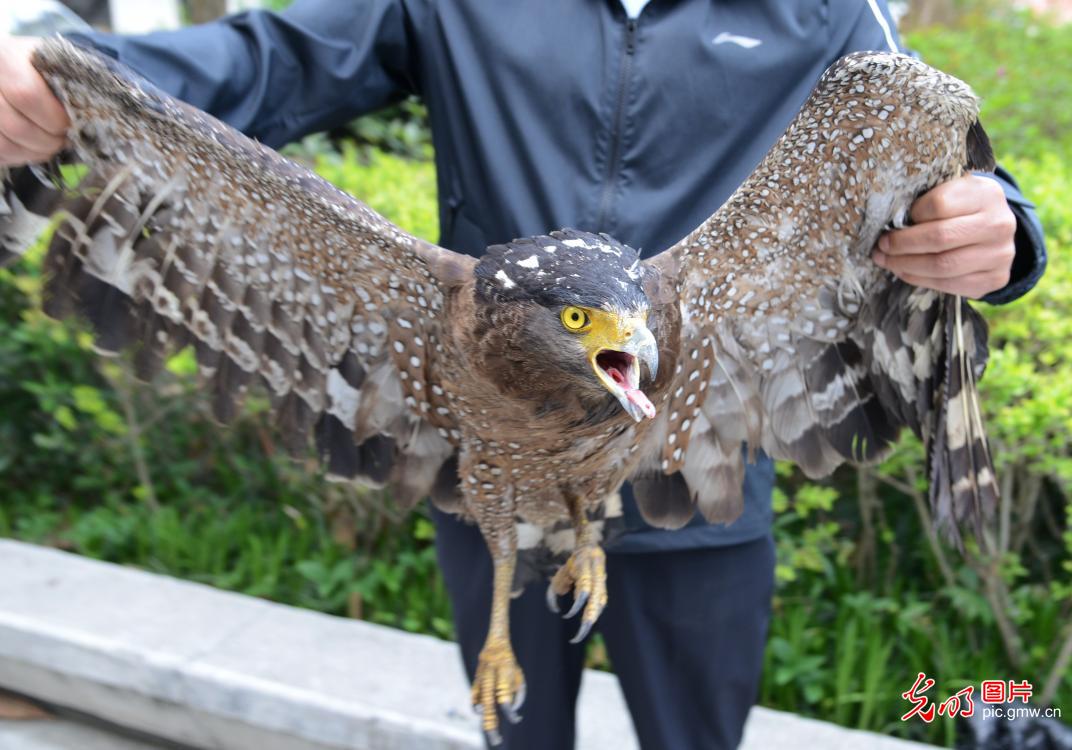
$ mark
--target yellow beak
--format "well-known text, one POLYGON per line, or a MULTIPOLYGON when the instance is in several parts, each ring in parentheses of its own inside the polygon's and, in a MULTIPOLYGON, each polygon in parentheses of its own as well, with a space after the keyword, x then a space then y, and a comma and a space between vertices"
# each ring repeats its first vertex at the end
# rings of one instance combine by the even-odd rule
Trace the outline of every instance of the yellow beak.
POLYGON ((653 335, 646 325, 646 313, 635 316, 620 316, 601 311, 592 311, 593 324, 585 340, 589 361, 597 378, 619 401, 624 409, 638 422, 655 416, 655 409, 648 397, 639 389, 642 365, 647 367, 650 379, 654 379, 658 370, 658 347, 653 335))

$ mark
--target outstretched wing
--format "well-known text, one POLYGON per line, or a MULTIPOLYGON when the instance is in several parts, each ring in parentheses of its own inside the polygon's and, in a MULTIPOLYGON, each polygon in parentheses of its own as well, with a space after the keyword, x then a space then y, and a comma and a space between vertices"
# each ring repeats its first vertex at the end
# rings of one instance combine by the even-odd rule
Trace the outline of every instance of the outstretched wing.
POLYGON ((64 105, 72 121, 68 161, 83 165, 84 176, 73 190, 64 186, 55 165, 30 166, 4 174, 0 216, 0 262, 20 256, 56 210, 61 217, 46 258, 45 311, 57 318, 80 313, 93 325, 97 347, 106 354, 133 347, 139 376, 150 378, 171 353, 192 344, 218 419, 230 420, 250 385, 264 384, 289 449, 303 451, 312 432, 330 473, 378 482, 401 481, 404 496, 422 497, 453 452, 449 411, 437 408, 436 361, 442 350, 442 312, 449 289, 471 275, 472 260, 414 238, 320 178, 201 112, 159 92, 114 61, 58 38, 41 45, 32 60, 64 105))
POLYGON ((690 517, 695 504, 712 520, 731 520, 740 512, 743 472, 742 444, 797 463, 811 477, 826 475, 844 461, 865 462, 879 459, 906 426, 926 442, 931 496, 938 523, 955 536, 958 522, 980 518, 997 497, 975 386, 986 362, 986 326, 980 316, 961 298, 907 285, 874 265, 869 256, 882 229, 903 223, 912 202, 920 193, 971 168, 993 169, 992 156, 977 119, 977 102, 966 85, 911 58, 888 54, 856 54, 838 62, 827 71, 803 109, 760 166, 719 211, 685 239, 650 262, 662 277, 676 281, 677 298, 659 314, 680 319, 682 334, 676 377, 648 462, 635 485, 642 510, 651 517, 680 523, 690 517))

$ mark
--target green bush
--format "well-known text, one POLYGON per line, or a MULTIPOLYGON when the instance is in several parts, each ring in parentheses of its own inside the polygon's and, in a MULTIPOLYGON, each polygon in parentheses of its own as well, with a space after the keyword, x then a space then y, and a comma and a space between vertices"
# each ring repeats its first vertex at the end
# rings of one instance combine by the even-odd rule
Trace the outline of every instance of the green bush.
MULTIPOLYGON (((985 678, 1027 679, 1036 686, 1034 702, 1072 707, 1072 684, 1063 654, 1072 651, 1072 490, 1072 261, 1072 110, 1068 78, 1059 62, 1072 58, 1072 28, 1055 29, 1019 15, 1007 22, 968 17, 963 28, 918 30, 907 38, 925 59, 971 82, 984 99, 983 118, 999 156, 1037 203, 1049 238, 1050 268, 1036 291, 1014 304, 984 311, 992 327, 992 357, 981 390, 1003 489, 1003 501, 987 553, 970 543, 963 555, 930 534, 918 442, 906 439, 884 466, 864 471, 841 470, 827 483, 808 482, 788 467, 780 466, 777 505, 778 581, 761 700, 766 705, 912 738, 951 743, 953 721, 899 722, 908 705, 901 697, 922 670, 938 682, 928 696, 937 701, 985 678)), ((92 354, 86 334, 38 313, 37 257, 0 273, 0 488, 0 533, 273 599, 449 637, 449 604, 435 566, 431 524, 421 512, 406 516, 382 499, 322 481, 312 460, 297 463, 279 456, 262 401, 254 399, 231 431, 214 428, 193 381, 189 356, 173 359, 170 374, 150 388, 133 382, 123 360, 103 362, 92 354)), ((324 138, 310 138, 290 150, 331 180, 421 237, 436 239, 435 176, 430 162, 405 160, 362 145, 333 150, 324 138)), ((405 130, 420 114, 410 111, 403 117, 354 125, 369 141, 423 155, 426 140, 405 130)), ((606 664, 598 645, 589 659, 606 664)))
POLYGON ((1000 154, 1012 154, 1038 160, 1050 155, 1067 156, 1072 150, 1072 84, 1067 61, 1072 58, 1072 35, 1067 26, 1050 25, 1029 14, 1003 14, 996 18, 987 18, 993 8, 965 17, 955 28, 936 28, 919 30, 905 35, 907 45, 920 53, 926 62, 968 81, 983 98, 982 119, 1000 154))

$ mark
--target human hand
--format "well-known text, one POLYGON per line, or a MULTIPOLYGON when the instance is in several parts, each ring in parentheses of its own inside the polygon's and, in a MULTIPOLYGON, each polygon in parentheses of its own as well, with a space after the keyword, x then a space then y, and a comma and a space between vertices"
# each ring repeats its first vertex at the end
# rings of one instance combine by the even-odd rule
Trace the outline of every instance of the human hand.
POLYGON ((0 167, 45 161, 63 148, 70 121, 62 105, 30 62, 31 53, 40 40, 29 38, 0 36, 0 167))
POLYGON ((939 185, 921 196, 911 205, 910 216, 914 225, 882 234, 872 256, 876 264, 890 271, 907 283, 972 298, 979 298, 1005 286, 1009 281, 1015 250, 1016 219, 1008 205, 1000 185, 987 177, 968 175, 939 185))

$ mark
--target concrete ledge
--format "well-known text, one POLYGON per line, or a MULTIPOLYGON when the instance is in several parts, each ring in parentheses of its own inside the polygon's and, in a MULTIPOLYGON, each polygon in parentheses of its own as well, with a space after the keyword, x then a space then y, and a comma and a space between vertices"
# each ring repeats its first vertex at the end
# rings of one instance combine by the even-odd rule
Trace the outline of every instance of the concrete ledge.
POLYGON ((96 727, 83 725, 75 722, 53 719, 40 720, 12 721, 0 720, 0 750, 172 750, 163 746, 129 739, 96 727))
MULTIPOLYGON (((474 750, 482 746, 474 715, 468 707, 468 689, 455 646, 435 639, 289 607, 18 542, 0 540, 0 686, 164 739, 203 749, 310 750, 474 750)), ((924 746, 853 731, 783 713, 756 708, 749 721, 744 749, 779 748, 907 750, 924 746)), ((615 677, 604 673, 586 672, 581 693, 579 747, 583 750, 634 750, 638 747, 615 677)))

